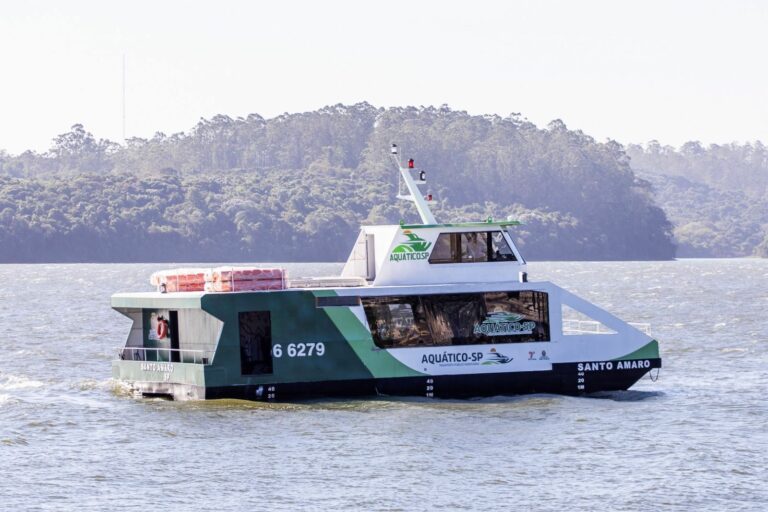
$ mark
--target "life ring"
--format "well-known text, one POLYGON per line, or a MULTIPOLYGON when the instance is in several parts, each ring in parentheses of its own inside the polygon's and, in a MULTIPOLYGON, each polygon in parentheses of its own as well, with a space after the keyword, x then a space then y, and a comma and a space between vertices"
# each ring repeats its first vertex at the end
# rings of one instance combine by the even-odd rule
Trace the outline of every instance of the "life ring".
POLYGON ((168 327, 165 321, 163 320, 159 320, 157 326, 157 333, 158 339, 164 339, 167 337, 168 333, 168 327))

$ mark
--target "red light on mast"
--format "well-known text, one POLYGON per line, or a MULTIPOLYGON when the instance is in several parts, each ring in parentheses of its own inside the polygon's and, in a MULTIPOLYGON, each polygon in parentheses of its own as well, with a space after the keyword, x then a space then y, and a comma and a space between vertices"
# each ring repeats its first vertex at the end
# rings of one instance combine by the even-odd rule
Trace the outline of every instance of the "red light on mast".
POLYGON ((415 164, 414 159, 410 158, 408 162, 408 167, 409 169, 413 169, 415 164))

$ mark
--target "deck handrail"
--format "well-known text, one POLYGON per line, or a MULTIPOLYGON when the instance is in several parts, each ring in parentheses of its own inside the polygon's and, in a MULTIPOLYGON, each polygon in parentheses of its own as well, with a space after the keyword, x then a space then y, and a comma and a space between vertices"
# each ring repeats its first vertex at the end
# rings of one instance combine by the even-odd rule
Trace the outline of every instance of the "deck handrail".
MULTIPOLYGON (((562 329, 564 334, 610 334, 616 332, 601 323, 593 320, 585 320, 564 318, 562 321, 562 329)), ((651 335, 651 325, 647 323, 627 322, 630 326, 640 331, 649 336, 651 335)))
POLYGON ((177 349, 158 347, 135 347, 127 346, 118 348, 117 353, 119 360, 175 362, 210 365, 214 356, 212 351, 185 349, 177 349), (178 353, 178 361, 174 361, 172 355, 178 353), (147 357, 154 356, 154 358, 147 357))

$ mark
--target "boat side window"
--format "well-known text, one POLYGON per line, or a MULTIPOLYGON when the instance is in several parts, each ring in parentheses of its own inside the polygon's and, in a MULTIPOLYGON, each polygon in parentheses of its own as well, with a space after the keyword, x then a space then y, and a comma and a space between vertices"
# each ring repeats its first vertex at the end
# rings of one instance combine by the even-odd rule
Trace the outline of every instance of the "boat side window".
POLYGON ((501 231, 497 231, 493 232, 490 232, 489 245, 490 245, 489 258, 490 261, 516 261, 516 257, 508 244, 501 231))
POLYGON ((501 231, 474 231, 476 232, 453 233, 440 233, 428 261, 433 264, 448 263, 471 263, 482 262, 515 261, 515 256, 501 231))
POLYGON ((527 290, 512 292, 488 292, 484 294, 485 308, 485 316, 481 322, 475 326, 474 332, 488 343, 532 342, 537 341, 550 341, 550 335, 548 301, 548 294, 544 292, 527 290))
POLYGON ((380 348, 394 348, 408 346, 421 346, 433 344, 424 316, 423 309, 418 297, 371 297, 363 298, 364 309, 376 346, 380 348))
POLYGON ((483 232, 471 232, 467 233, 462 233, 461 238, 462 246, 461 261, 466 263, 479 262, 484 262, 488 261, 488 252, 487 233, 483 232))
POLYGON ((435 243, 435 246, 430 255, 429 259, 429 263, 454 263, 460 261, 461 248, 460 247, 460 240, 456 233, 441 233, 438 237, 435 243))
POLYGON ((426 295, 421 298, 423 302, 429 326, 434 338, 439 345, 463 345, 476 343, 473 327, 483 315, 482 294, 452 294, 448 295, 426 295))
POLYGON ((525 290, 524 291, 473 293, 391 297, 366 297, 362 300, 375 345, 380 348, 513 343, 543 341, 550 341, 548 296, 545 292, 525 290))

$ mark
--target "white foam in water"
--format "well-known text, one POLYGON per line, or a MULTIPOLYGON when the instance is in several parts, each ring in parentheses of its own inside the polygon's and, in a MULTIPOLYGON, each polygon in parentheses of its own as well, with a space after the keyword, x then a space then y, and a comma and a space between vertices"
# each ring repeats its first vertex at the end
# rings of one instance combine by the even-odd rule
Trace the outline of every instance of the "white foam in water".
POLYGON ((12 390, 36 388, 42 387, 44 383, 40 381, 33 380, 23 376, 7 375, 2 375, 0 378, 0 390, 12 390))
POLYGON ((86 379, 69 383, 69 388, 83 391, 96 390, 100 390, 108 392, 112 391, 117 394, 119 394, 131 389, 130 383, 113 379, 109 379, 100 380, 90 379, 86 379))

